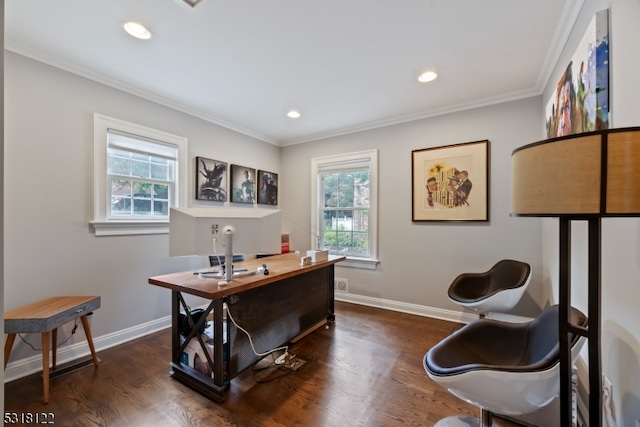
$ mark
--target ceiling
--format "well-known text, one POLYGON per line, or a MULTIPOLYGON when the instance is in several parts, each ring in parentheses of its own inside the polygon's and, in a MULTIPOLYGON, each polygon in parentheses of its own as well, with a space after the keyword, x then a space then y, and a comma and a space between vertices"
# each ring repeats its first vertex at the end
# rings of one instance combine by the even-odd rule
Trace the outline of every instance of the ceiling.
POLYGON ((45 1, 5 0, 5 49, 107 84, 276 145, 283 146, 540 94, 582 5, 582 0, 204 0, 192 8, 182 0, 67 0, 45 1), (145 41, 130 37, 121 28, 130 19, 148 26, 153 36, 145 41), (416 81, 419 74, 429 69, 437 70, 439 78, 427 84, 416 81), (285 116, 292 108, 302 113, 297 120, 285 116))

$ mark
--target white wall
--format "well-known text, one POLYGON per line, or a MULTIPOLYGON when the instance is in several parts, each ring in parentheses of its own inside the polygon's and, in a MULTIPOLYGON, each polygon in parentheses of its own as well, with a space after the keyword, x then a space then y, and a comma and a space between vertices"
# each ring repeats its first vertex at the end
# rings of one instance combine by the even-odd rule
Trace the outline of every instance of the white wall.
MULTIPOLYGON (((629 218, 603 219, 602 236, 602 370, 612 383, 617 425, 621 427, 635 427, 635 420, 640 418, 640 318, 640 220, 629 218)), ((640 126, 640 111, 637 104, 640 94, 640 80, 638 74, 640 67, 640 3, 635 0, 586 0, 577 23, 545 91, 543 99, 547 99, 588 23, 596 12, 610 8, 610 103, 612 127, 640 126)), ((586 312, 587 305, 586 290, 586 225, 578 222, 573 229, 572 242, 574 253, 572 257, 572 304, 586 312)), ((557 298, 558 279, 557 220, 548 219, 544 221, 543 263, 544 267, 544 282, 552 289, 557 298)), ((581 381, 588 383, 588 379, 581 377, 581 381)))
MULTIPOLYGON (((103 303, 92 318, 92 332, 100 349, 100 338, 168 316, 170 312, 170 291, 149 285, 146 280, 150 276, 202 266, 206 258, 169 258, 168 253, 168 235, 95 237, 89 225, 92 215, 92 170, 93 116, 95 112, 189 138, 190 173, 189 194, 193 205, 195 183, 194 158, 200 156, 280 172, 279 148, 72 74, 5 51, 5 178, 4 182, 5 228, 5 268, 4 309, 9 310, 53 295, 100 295, 103 303)), ((9 362, 38 354, 17 339, 9 362)), ((28 339, 36 347, 40 347, 40 337, 29 334, 28 339)), ((84 333, 77 333, 69 343, 84 342, 84 333)))
POLYGON ((292 249, 305 250, 310 249, 310 199, 311 179, 309 168, 313 157, 352 152, 375 148, 379 149, 379 265, 376 272, 337 266, 336 277, 347 278, 351 295, 429 307, 442 310, 460 311, 459 307, 447 300, 447 289, 457 274, 468 271, 485 271, 501 258, 515 258, 531 263, 534 274, 532 285, 514 313, 532 316, 539 312, 541 305, 541 223, 540 219, 510 218, 511 153, 516 147, 541 139, 539 98, 532 98, 333 138, 316 142, 285 147, 282 151, 282 172, 281 187, 284 230, 290 232, 292 249), (490 139, 490 223, 412 223, 411 217, 411 150, 475 141, 490 139))
MULTIPOLYGON (((3 196, 4 190, 4 161, 0 165, 0 174, 3 184, 0 189, 0 240, 4 241, 4 200, 3 196)), ((0 249, 0 293, 4 295, 4 244, 0 249)), ((4 103, 0 108, 0 149, 3 153, 4 160, 4 103)), ((4 45, 4 0, 0 0, 0 40, 4 45)), ((3 99, 4 91, 4 58, 0 58, 0 77, 2 80, 0 83, 0 94, 3 99)), ((0 413, 4 413, 4 387, 0 391, 0 413)), ((4 319, 4 304, 0 304, 0 316, 4 319)), ((4 336, 4 321, 0 327, 0 335, 4 336)), ((4 369, 0 375, 0 383, 4 383, 4 369)), ((4 351, 0 357, 4 367, 4 351)))

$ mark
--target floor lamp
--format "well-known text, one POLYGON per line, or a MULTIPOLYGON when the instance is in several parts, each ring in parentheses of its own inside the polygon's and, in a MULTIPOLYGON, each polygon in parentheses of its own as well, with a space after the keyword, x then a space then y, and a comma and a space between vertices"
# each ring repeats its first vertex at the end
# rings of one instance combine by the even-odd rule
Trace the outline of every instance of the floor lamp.
POLYGON ((640 217, 640 127, 605 130, 561 137, 530 144, 516 149, 512 155, 512 215, 531 217, 559 217, 559 252, 560 358, 560 386, 561 426, 572 426, 572 398, 570 333, 588 337, 589 373, 589 418, 591 426, 600 426, 602 421, 601 316, 601 218, 606 217, 640 217), (571 304, 571 224, 575 221, 586 221, 588 226, 588 312, 589 322, 587 328, 579 328, 569 322, 569 308, 571 304))

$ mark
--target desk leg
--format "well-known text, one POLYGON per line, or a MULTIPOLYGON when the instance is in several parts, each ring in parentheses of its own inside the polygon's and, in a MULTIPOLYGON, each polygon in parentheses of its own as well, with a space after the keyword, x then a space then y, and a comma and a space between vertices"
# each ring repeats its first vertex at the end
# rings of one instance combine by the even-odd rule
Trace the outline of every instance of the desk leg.
POLYGON ((16 334, 14 333, 11 333, 7 334, 7 340, 5 344, 4 353, 4 368, 6 371, 6 368, 11 351, 15 340, 16 334))
POLYGON ((48 331, 42 333, 42 346, 43 368, 43 399, 44 403, 48 403, 49 397, 49 368, 50 332, 48 331))
MULTIPOLYGON (((225 372, 224 350, 223 313, 223 299, 218 299, 213 301, 212 300, 213 310, 213 340, 214 344, 213 353, 213 360, 214 364, 213 369, 214 375, 213 382, 220 390, 224 390, 225 372)), ((230 341, 229 337, 227 335, 227 341, 230 341)))
POLYGON ((82 323, 85 333, 88 344, 90 348, 94 364, 97 368, 98 364, 98 360, 94 346, 87 316, 83 315, 81 318, 82 323))
POLYGON ((57 334, 58 330, 59 329, 55 328, 52 331, 51 341, 52 353, 52 369, 55 370, 57 365, 57 334))

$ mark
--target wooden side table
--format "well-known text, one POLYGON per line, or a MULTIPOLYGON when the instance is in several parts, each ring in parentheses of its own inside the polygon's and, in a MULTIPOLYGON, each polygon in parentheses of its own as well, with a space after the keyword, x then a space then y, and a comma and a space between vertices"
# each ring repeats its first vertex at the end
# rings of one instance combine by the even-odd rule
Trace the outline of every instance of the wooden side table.
POLYGON ((43 397, 44 403, 48 403, 49 395, 49 353, 51 340, 52 360, 52 368, 56 369, 57 337, 57 327, 80 317, 82 322, 86 337, 92 354, 94 365, 98 367, 98 361, 91 334, 87 314, 100 307, 100 296, 62 296, 60 297, 53 297, 4 313, 4 329, 7 336, 4 351, 4 368, 5 370, 14 342, 16 333, 42 333, 43 385, 43 397), (52 336, 50 341, 50 331, 52 336))

